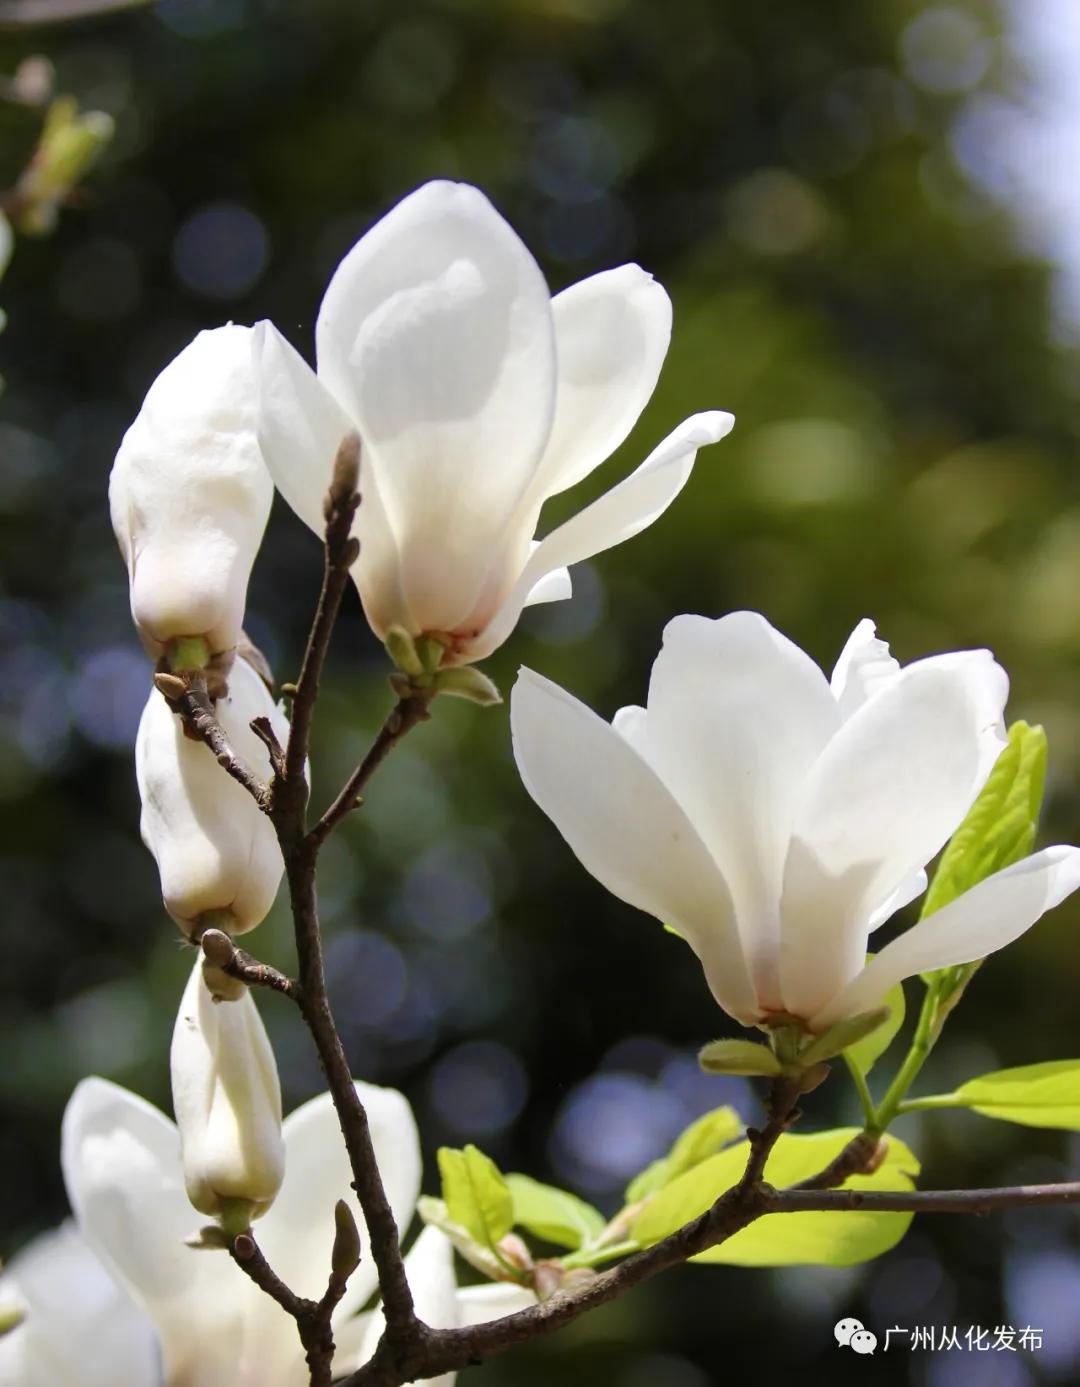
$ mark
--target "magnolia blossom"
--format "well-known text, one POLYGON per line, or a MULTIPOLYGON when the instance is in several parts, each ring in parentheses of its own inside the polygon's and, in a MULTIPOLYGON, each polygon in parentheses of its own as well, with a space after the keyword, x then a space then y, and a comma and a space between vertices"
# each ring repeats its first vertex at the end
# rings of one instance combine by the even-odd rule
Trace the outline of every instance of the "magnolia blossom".
POLYGON ((362 545, 354 574, 369 622, 382 639, 392 627, 444 639, 446 665, 481 659, 507 639, 525 605, 570 596, 566 567, 630 538, 658 518, 687 482, 698 449, 723 437, 735 422, 726 412, 702 413, 685 420, 633 474, 540 541, 533 539, 543 502, 585 478, 624 441, 653 392, 669 344, 672 308, 664 289, 635 264, 596 275, 551 298, 539 266, 516 234, 475 187, 433 181, 404 199, 367 233, 342 261, 327 288, 316 326, 317 375, 268 322, 255 326, 254 351, 260 389, 259 440, 276 485, 298 516, 321 536, 324 528, 322 505, 338 444, 348 431, 361 436, 361 502, 355 527, 362 545))
MULTIPOLYGON (((93 1077, 78 1085, 64 1117, 62 1155, 65 1183, 83 1239, 154 1325, 163 1360, 162 1377, 115 1374, 129 1387, 283 1387, 303 1387, 309 1380, 294 1322, 221 1252, 195 1250, 184 1244, 197 1220, 188 1202, 178 1129, 153 1106, 112 1083, 93 1077)), ((335 1234, 334 1206, 339 1197, 351 1201, 351 1173, 331 1097, 327 1093, 297 1109, 284 1121, 285 1177, 276 1201, 257 1226, 257 1239, 271 1265, 297 1293, 317 1300, 326 1286, 335 1234)), ((367 1110, 377 1162, 400 1230, 410 1223, 420 1186, 421 1159, 416 1125, 406 1099, 396 1091, 358 1083, 356 1088, 367 1110)), ((481 1287, 475 1292, 454 1290, 449 1248, 424 1235, 405 1264, 419 1305, 446 1326, 496 1317, 529 1304, 531 1295, 514 1286, 481 1287)), ((355 1211, 365 1246, 333 1321, 342 1372, 350 1371, 372 1347, 373 1319, 356 1315, 377 1288, 377 1276, 359 1211, 355 1211)), ((82 1381, 77 1354, 87 1354, 87 1340, 69 1345, 76 1367, 51 1382, 82 1381)), ((58 1364, 66 1349, 57 1344, 58 1364)))
POLYGON ((989 878, 886 945, 866 963, 869 933, 925 887, 924 868, 956 829, 982 786, 1002 746, 1007 677, 986 650, 940 655, 900 668, 867 621, 856 627, 829 681, 809 657, 755 613, 739 612, 715 621, 684 615, 670 622, 652 672, 647 708, 623 708, 609 725, 557 686, 525 669, 513 693, 512 714, 515 753, 526 787, 591 873, 618 897, 670 924, 695 950, 717 1002, 748 1026, 786 1013, 816 1031, 878 1005, 895 982, 916 973, 980 959, 1013 940, 1080 884, 1080 849, 1051 846, 989 878))
POLYGON ((189 1200, 197 1210, 212 1217, 228 1216, 232 1200, 250 1206, 250 1217, 260 1217, 271 1204, 281 1186, 284 1170, 281 1094, 275 1058, 254 1000, 246 986, 235 1000, 214 1000, 204 980, 202 959, 194 966, 177 1015, 170 1055, 173 1104, 181 1140, 183 1172, 189 1200))
POLYGON ((19 1327, 0 1338, 0 1387, 152 1387, 160 1382, 159 1357, 152 1325, 102 1265, 72 1223, 42 1235, 16 1255, 0 1277, 0 1306, 17 1305, 25 1317, 19 1327))
MULTIPOLYGON (((141 834, 158 865, 165 907, 184 931, 190 934, 211 923, 236 935, 260 924, 274 901, 284 866, 273 825, 245 789, 222 771, 208 747, 186 736, 182 723, 161 694, 153 690, 143 712, 136 743, 136 773, 142 803, 141 834)), ((288 723, 281 705, 276 705, 263 682, 243 658, 237 658, 230 677, 229 691, 216 703, 216 715, 236 751, 251 768, 268 779, 270 771, 269 751, 249 727, 255 716, 268 717, 282 745, 288 740, 288 723)))
POLYGON ((131 612, 147 649, 157 657, 177 637, 203 637, 214 654, 232 651, 240 637, 250 571, 266 525, 274 489, 262 459, 255 432, 255 388, 251 367, 251 329, 231 325, 198 334, 154 381, 135 420, 126 433, 112 469, 109 492, 112 523, 129 572, 131 612))

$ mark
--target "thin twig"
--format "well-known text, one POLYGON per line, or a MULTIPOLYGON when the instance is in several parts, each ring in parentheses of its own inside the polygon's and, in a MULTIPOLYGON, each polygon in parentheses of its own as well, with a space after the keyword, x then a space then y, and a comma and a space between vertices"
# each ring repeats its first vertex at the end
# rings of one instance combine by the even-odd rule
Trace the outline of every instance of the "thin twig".
POLYGON ((203 672, 195 669, 156 675, 155 684, 181 717, 191 736, 205 744, 225 771, 249 793, 264 812, 268 812, 270 799, 269 788, 247 765, 234 748, 217 718, 203 672))
POLYGON ((257 960, 250 954, 236 946, 228 934, 221 930, 211 929, 205 931, 199 940, 204 954, 210 963, 249 986, 264 987, 278 992, 291 1000, 299 1002, 299 986, 295 980, 269 965, 257 960))
POLYGON ((841 1186, 850 1176, 872 1171, 885 1155, 885 1140, 876 1133, 865 1130, 856 1134, 823 1170, 792 1187, 796 1190, 829 1190, 841 1186))
POLYGON ((922 1191, 835 1190, 818 1192, 812 1189, 796 1188, 775 1192, 766 1212, 803 1212, 850 1211, 983 1214, 1004 1209, 1080 1203, 1080 1181, 1051 1184, 1024 1185, 957 1190, 922 1191))
POLYGON ((239 1235, 230 1243, 229 1252, 233 1260, 258 1287, 274 1299, 295 1322, 308 1364, 311 1387, 331 1387, 335 1346, 331 1324, 332 1314, 344 1293, 348 1278, 332 1273, 327 1291, 318 1302, 297 1295, 281 1279, 269 1264, 249 1231, 239 1235))
POLYGON ((273 1270, 250 1233, 242 1233, 229 1244, 229 1253, 233 1260, 255 1284, 278 1303, 286 1313, 299 1322, 314 1309, 314 1303, 294 1293, 273 1270))
POLYGON ((410 730, 428 718, 431 695, 424 692, 414 692, 401 698, 388 716, 368 751, 339 794, 310 831, 315 843, 321 843, 358 803, 362 791, 390 752, 410 730))
POLYGON ((302 828, 307 799, 306 767, 312 718, 319 691, 321 675, 340 604, 359 553, 359 542, 350 534, 360 499, 358 489, 360 440, 354 432, 343 439, 335 459, 331 483, 323 506, 326 521, 324 575, 317 607, 292 700, 290 733, 284 759, 283 774, 276 775, 274 791, 275 811, 280 818, 288 812, 288 826, 297 837, 302 828))

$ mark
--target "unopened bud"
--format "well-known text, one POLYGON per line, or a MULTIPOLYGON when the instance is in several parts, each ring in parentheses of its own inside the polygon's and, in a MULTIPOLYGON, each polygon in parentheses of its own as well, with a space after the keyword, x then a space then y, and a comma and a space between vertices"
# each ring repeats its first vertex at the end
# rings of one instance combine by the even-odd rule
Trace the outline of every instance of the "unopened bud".
POLYGON ((359 483, 360 441, 357 432, 349 432, 342 440, 335 457, 330 486, 324 502, 324 516, 328 521, 336 509, 348 504, 357 493, 359 483))
POLYGON ((253 999, 245 988, 239 1000, 215 1003, 202 980, 202 959, 194 967, 183 996, 174 1031, 170 1057, 174 1109, 181 1140, 182 1167, 189 1198, 196 1209, 217 1219, 228 1234, 235 1236, 269 1208, 280 1187, 284 1172, 280 1087, 273 1053, 253 999))
POLYGON ((157 658, 173 642, 202 637, 211 653, 230 657, 241 636, 249 575, 270 511, 274 488, 255 437, 255 380, 251 363, 251 330, 233 324, 201 333, 157 376, 118 451, 109 482, 111 521, 129 572, 132 617, 149 652, 157 658))
POLYGON ((513 1266, 523 1271, 530 1271, 534 1264, 531 1252, 523 1240, 517 1234, 509 1233, 498 1242, 498 1250, 504 1259, 513 1266))
POLYGON ((344 1200, 338 1200, 335 1206, 335 1234, 331 1262, 333 1275, 340 1280, 346 1280, 353 1273, 360 1262, 362 1246, 360 1236, 353 1213, 344 1200))

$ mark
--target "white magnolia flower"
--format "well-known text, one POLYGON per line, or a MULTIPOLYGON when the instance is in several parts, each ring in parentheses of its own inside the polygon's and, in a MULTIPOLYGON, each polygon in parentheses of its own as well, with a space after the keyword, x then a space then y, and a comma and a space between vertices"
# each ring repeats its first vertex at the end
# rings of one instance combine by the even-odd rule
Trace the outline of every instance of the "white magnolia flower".
MULTIPOLYGON (((153 1106, 112 1083, 93 1077, 77 1086, 64 1117, 62 1158, 66 1187, 84 1241, 152 1323, 163 1360, 162 1370, 149 1370, 143 1324, 127 1318, 123 1338, 117 1330, 112 1376, 102 1375, 101 1387, 272 1387, 306 1387, 308 1375, 294 1322, 222 1252, 194 1250, 183 1243, 193 1227, 193 1213, 186 1194, 178 1129, 153 1106)), ((285 1178, 278 1197, 257 1228, 257 1241, 275 1270, 299 1294, 318 1299, 326 1286, 335 1234, 334 1205, 340 1197, 352 1202, 350 1167, 329 1093, 296 1109, 284 1122, 285 1178)), ((438 1327, 480 1323, 534 1304, 532 1293, 500 1283, 456 1290, 449 1244, 424 1232, 404 1261, 419 1313, 438 1327)), ((358 1083, 389 1202, 401 1231, 410 1223, 420 1186, 421 1159, 417 1129, 407 1100, 394 1090, 358 1083)), ((350 1371, 374 1351, 379 1313, 356 1314, 378 1287, 361 1215, 355 1210, 363 1244, 361 1259, 332 1321, 341 1372, 350 1371)), ((48 1378, 0 1379, 0 1387, 49 1387, 82 1381, 82 1358, 91 1339, 62 1334, 66 1322, 55 1299, 40 1303, 39 1331, 29 1355, 48 1378)), ((450 1387, 453 1374, 435 1380, 450 1387)))
POLYGON ((106 1270, 71 1222, 41 1236, 16 1255, 0 1277, 0 1305, 18 1304, 25 1316, 21 1325, 0 1339, 0 1387, 153 1387, 160 1382, 159 1357, 152 1325, 106 1270))
POLYGON ((277 1195, 284 1173, 281 1091, 274 1054, 253 997, 246 987, 235 1000, 214 1000, 204 980, 201 957, 193 967, 176 1019, 170 1054, 173 1105, 181 1140, 183 1170, 188 1196, 194 1208, 211 1217, 228 1216, 232 1200, 250 1206, 250 1217, 261 1217, 277 1195))
POLYGON ((523 243, 482 194, 468 185, 433 181, 404 199, 365 235, 338 266, 323 299, 316 328, 317 376, 269 322, 255 326, 255 358, 260 387, 259 439, 277 487, 299 517, 321 536, 324 528, 322 505, 340 439, 355 428, 362 440, 361 503, 355 526, 362 545, 354 574, 370 624, 381 638, 395 625, 416 636, 435 633, 448 642, 447 665, 481 659, 507 639, 525 605, 570 596, 567 567, 637 534, 664 511, 688 480, 698 448, 724 437, 735 421, 725 412, 700 413, 684 421, 633 474, 539 542, 533 539, 543 502, 586 477, 624 441, 653 392, 671 337, 671 306, 665 291, 635 264, 598 274, 551 298, 542 273, 523 243))
MULTIPOLYGON (((181 721, 160 693, 153 689, 143 713, 136 742, 136 773, 142 804, 141 829, 143 840, 157 861, 166 910, 188 934, 209 922, 236 935, 260 924, 274 901, 284 866, 273 825, 245 789, 224 772, 207 746, 186 736, 181 721)), ((235 660, 228 692, 216 703, 216 715, 238 754, 253 771, 269 779, 270 763, 267 748, 250 729, 250 722, 259 715, 269 718, 282 745, 288 740, 288 723, 281 705, 276 705, 259 676, 243 658, 235 660)))
POLYGON ((242 628, 249 575, 269 514, 274 488, 261 457, 255 431, 255 386, 251 366, 251 329, 231 325, 199 334, 155 379, 135 420, 124 437, 112 470, 109 492, 112 523, 129 572, 131 612, 148 651, 158 657, 172 639, 203 636, 214 654, 233 650, 242 628))
POLYGON ((925 887, 924 867, 951 836, 981 788, 1002 746, 1007 677, 986 650, 946 654, 900 668, 866 621, 854 631, 830 683, 810 658, 755 613, 739 612, 715 621, 684 615, 669 623, 652 673, 647 708, 623 708, 610 726, 557 686, 524 669, 511 701, 515 753, 526 787, 591 873, 618 897, 675 927, 698 954, 714 997, 727 1012, 748 1026, 786 1012, 817 1030, 878 1005, 892 985, 911 974, 980 959, 1015 939, 1080 884, 1080 849, 1050 847, 996 874, 894 940, 866 964, 868 934, 925 887))

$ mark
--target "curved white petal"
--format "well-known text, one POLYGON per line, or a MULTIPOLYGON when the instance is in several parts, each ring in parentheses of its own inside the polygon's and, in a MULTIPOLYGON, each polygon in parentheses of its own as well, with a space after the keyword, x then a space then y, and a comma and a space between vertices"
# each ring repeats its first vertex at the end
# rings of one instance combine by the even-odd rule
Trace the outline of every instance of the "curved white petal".
POLYGON ((237 999, 214 1001, 204 981, 201 955, 194 965, 178 1011, 171 1046, 170 1063, 173 1104, 182 1147, 182 1162, 188 1196, 196 1210, 216 1218, 227 1200, 251 1201, 255 1218, 260 1216, 277 1195, 284 1173, 281 1094, 275 1058, 251 991, 245 987, 237 999))
POLYGON ((451 631, 471 613, 507 524, 530 481, 550 434, 555 395, 555 348, 549 292, 536 262, 511 228, 477 189, 461 184, 433 181, 404 199, 367 233, 338 266, 320 308, 316 336, 319 374, 358 424, 365 448, 371 450, 381 495, 400 549, 403 593, 419 630, 451 631))
POLYGON ((148 649, 156 655, 176 636, 205 636, 214 652, 228 651, 237 645, 243 620, 248 579, 270 511, 273 489, 256 437, 255 386, 251 363, 250 328, 232 325, 200 333, 156 378, 135 421, 125 435, 111 472, 109 494, 112 523, 129 571, 132 616, 148 649))
POLYGON ((654 664, 649 692, 646 737, 648 758, 711 850, 731 892, 743 945, 760 1003, 771 1010, 783 1009, 776 964, 780 942, 780 899, 784 857, 805 778, 841 720, 824 675, 809 657, 756 613, 738 612, 714 621, 698 616, 679 616, 666 626, 662 651, 654 664))
POLYGON ((939 850, 961 821, 988 773, 985 753, 988 722, 999 721, 1007 693, 1007 679, 987 651, 953 662, 927 661, 909 667, 847 720, 812 769, 795 822, 784 875, 781 981, 786 1009, 803 1016, 812 1016, 862 968, 871 916, 883 900, 939 850))
POLYGON ((526 1288, 508 1283, 489 1282, 458 1290, 459 1322, 464 1327, 486 1323, 513 1314, 537 1304, 537 1299, 534 1293, 526 1288))
MULTIPOLYGON (((231 914, 230 933, 239 933, 258 925, 273 904, 284 866, 273 825, 245 789, 223 772, 208 747, 185 736, 180 719, 156 690, 152 690, 141 720, 136 743, 136 773, 142 805, 141 828, 143 839, 157 861, 165 907, 181 927, 190 933, 204 911, 226 911, 231 914)), ((231 671, 229 693, 216 704, 217 717, 235 749, 248 766, 267 779, 271 770, 267 748, 249 728, 254 717, 267 716, 283 745, 288 738, 288 722, 280 705, 276 705, 259 676, 243 658, 237 658, 231 671)))
POLYGON ((148 1313, 157 1330, 168 1375, 183 1383, 209 1387, 214 1363, 221 1372, 234 1365, 242 1349, 244 1323, 256 1310, 257 1290, 227 1258, 194 1251, 183 1243, 200 1223, 189 1203, 184 1189, 178 1131, 155 1107, 112 1083, 94 1077, 79 1083, 67 1107, 62 1126, 62 1165, 67 1192, 82 1235, 113 1276, 148 1313), (198 1333, 193 1335, 193 1320, 197 1315, 198 1333))
POLYGON ((888 920, 901 909, 920 896, 927 890, 928 878, 925 868, 920 868, 911 872, 899 885, 872 913, 869 920, 869 930, 873 931, 888 920))
POLYGON ((664 288, 634 263, 592 276, 571 286, 552 299, 557 361, 556 401, 551 435, 536 476, 536 496, 539 501, 575 485, 612 454, 630 432, 653 393, 671 340, 672 306, 664 288))
POLYGON ((812 1018, 813 1029, 821 1031, 846 1016, 860 1013, 877 1005, 895 983, 915 974, 978 960, 1014 941, 1043 915, 1080 887, 1080 849, 1069 846, 1049 847, 993 875, 899 936, 867 963, 858 976, 812 1018))
MULTIPOLYGON (((252 347, 255 374, 259 390, 258 439, 276 488, 299 518, 322 540, 326 525, 323 507, 339 445, 357 426, 312 369, 270 322, 263 321, 253 328, 252 347)), ((402 595, 398 548, 385 511, 370 456, 362 446, 360 477, 361 502, 352 529, 362 548, 353 572, 370 624, 381 637, 391 625, 411 626, 412 620, 402 595)))
POLYGON ((544 538, 534 549, 520 576, 492 619, 469 648, 469 659, 482 659, 505 641, 517 623, 527 594, 548 574, 557 568, 570 566, 633 537, 655 521, 668 507, 688 481, 698 450, 723 438, 735 424, 733 416, 719 410, 691 416, 669 435, 635 472, 544 538))
POLYGON ((845 718, 850 716, 873 695, 889 685, 900 672, 900 664, 891 656, 887 642, 876 637, 876 625, 870 620, 865 618, 857 624, 837 660, 831 679, 831 689, 845 718))
MULTIPOLYGON (((369 1251, 362 1217, 350 1187, 352 1176, 331 1096, 325 1093, 301 1106, 286 1118, 283 1129, 286 1150, 285 1179, 274 1205, 258 1225, 258 1239, 271 1265, 297 1293, 317 1299, 325 1288, 335 1233, 334 1207, 339 1198, 349 1202, 363 1237, 364 1251, 335 1317, 346 1321, 377 1288, 377 1275, 369 1251)), ((420 1188, 421 1156, 415 1120, 404 1096, 394 1090, 357 1082, 356 1089, 367 1111, 375 1152, 391 1206, 401 1231, 409 1224, 420 1188)))
POLYGON ((26 1316, 21 1326, 0 1338, 0 1387, 57 1387, 61 1384, 76 1384, 80 1387, 156 1387, 160 1381, 159 1355, 152 1323, 111 1276, 71 1222, 36 1239, 13 1258, 0 1277, 0 1305, 19 1304, 26 1316))
POLYGON ((568 568, 561 567, 539 579, 527 595, 523 605, 527 607, 570 599, 573 595, 571 578, 568 568))
POLYGON ((514 752, 526 789, 556 826, 587 870, 618 898, 679 929, 700 959, 717 1002, 734 1017, 756 1019, 757 1009, 741 951, 726 883, 690 820, 656 774, 618 732, 558 686, 523 668, 511 696, 511 717, 514 752))

